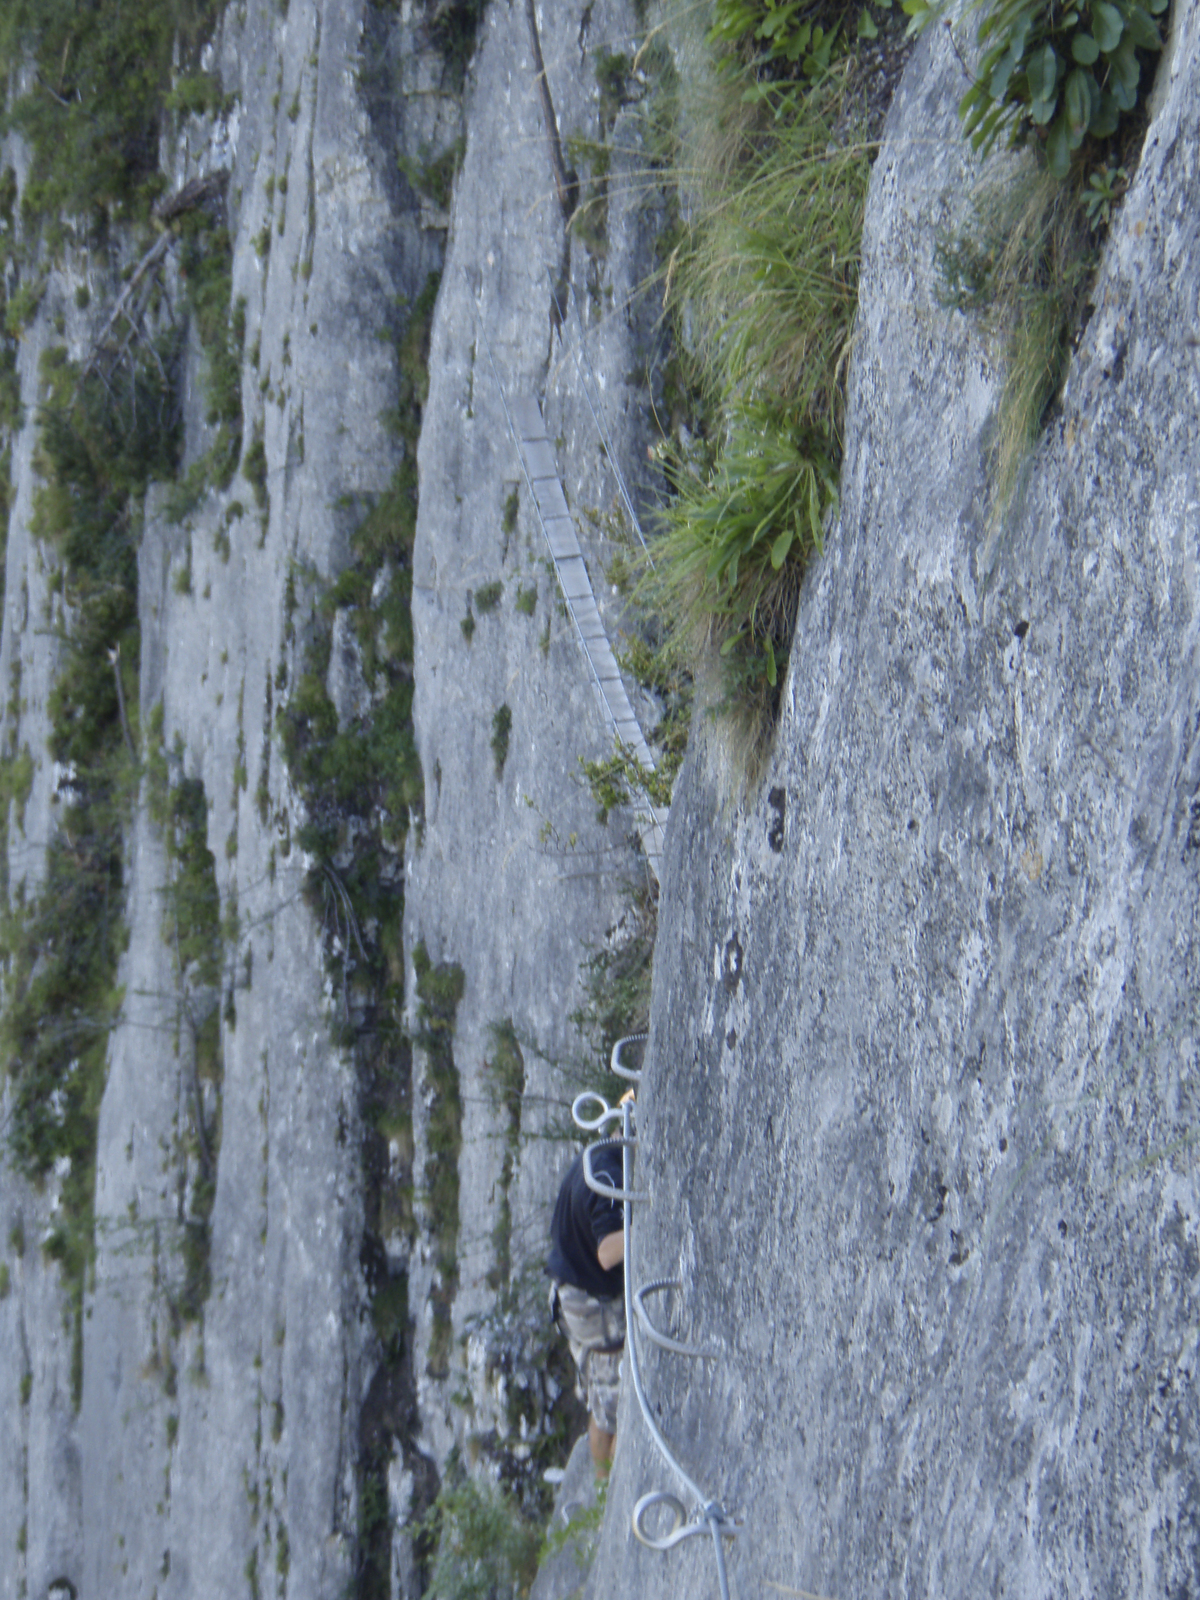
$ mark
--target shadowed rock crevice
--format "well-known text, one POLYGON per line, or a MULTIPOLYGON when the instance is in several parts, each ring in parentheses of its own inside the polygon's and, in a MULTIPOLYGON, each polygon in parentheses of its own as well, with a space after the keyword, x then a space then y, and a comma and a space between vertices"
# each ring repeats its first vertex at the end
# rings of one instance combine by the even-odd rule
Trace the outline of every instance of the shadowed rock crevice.
POLYGON ((536 0, 524 0, 532 54, 535 82, 544 121, 548 152, 559 206, 565 225, 569 225, 578 203, 579 191, 578 175, 565 167, 559 128, 542 53, 536 14, 536 0))

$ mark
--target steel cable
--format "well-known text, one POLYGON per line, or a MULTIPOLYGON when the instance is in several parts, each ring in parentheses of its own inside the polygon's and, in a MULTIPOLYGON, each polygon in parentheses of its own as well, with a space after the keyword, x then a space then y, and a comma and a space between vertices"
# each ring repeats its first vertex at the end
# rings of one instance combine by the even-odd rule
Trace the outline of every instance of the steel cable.
MULTIPOLYGON (((632 1155, 638 1141, 634 1129, 634 1105, 629 1101, 612 1108, 598 1092, 589 1091, 577 1097, 571 1110, 578 1127, 590 1132, 601 1132, 620 1118, 621 1135, 604 1137, 583 1149, 584 1180, 594 1192, 622 1202, 623 1220, 626 1351, 631 1379, 642 1418, 660 1455, 699 1507, 699 1521, 689 1522, 683 1502, 669 1491, 653 1491, 641 1497, 633 1508, 632 1529, 636 1538, 646 1547, 665 1551, 694 1536, 712 1535, 721 1600, 730 1600, 723 1539, 736 1536, 737 1526, 716 1501, 709 1498, 676 1458, 652 1413, 643 1385, 634 1331, 635 1309, 645 1318, 642 1296, 667 1286, 672 1280, 657 1280, 634 1292, 632 1269, 632 1207, 634 1202, 648 1202, 650 1195, 633 1191, 632 1155), (591 1153, 604 1145, 622 1148, 622 1185, 620 1189, 592 1170, 591 1153), (643 1525, 646 1513, 660 1505, 671 1507, 674 1520, 666 1535, 651 1535, 643 1525), (583 1116, 583 1104, 590 1101, 603 1107, 598 1116, 583 1116)), ((665 1347, 689 1355, 708 1355, 712 1352, 693 1350, 673 1340, 665 1347)), ((664 1339, 654 1331, 655 1343, 664 1339)))

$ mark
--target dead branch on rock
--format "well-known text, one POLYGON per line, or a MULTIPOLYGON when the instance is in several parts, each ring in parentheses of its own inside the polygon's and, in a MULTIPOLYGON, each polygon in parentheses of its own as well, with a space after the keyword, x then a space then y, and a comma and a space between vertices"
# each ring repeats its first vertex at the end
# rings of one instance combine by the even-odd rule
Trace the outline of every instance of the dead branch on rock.
MULTIPOLYGON (((157 203, 152 214, 165 229, 138 262, 94 342, 91 350, 81 369, 73 398, 74 404, 85 380, 100 363, 113 332, 123 317, 128 324, 129 331, 116 353, 114 365, 119 365, 134 338, 143 339, 141 326, 149 291, 137 299, 148 279, 157 272, 178 239, 177 233, 167 225, 187 212, 208 206, 223 195, 228 183, 228 171, 221 169, 193 180, 157 203)), ((165 384, 166 378, 159 363, 159 368, 165 384)), ((151 341, 143 340, 150 348, 151 341)))
POLYGON ((165 224, 187 211, 202 208, 223 197, 228 185, 229 172, 222 168, 193 179, 171 195, 161 197, 153 208, 152 215, 158 221, 165 224))
POLYGON ((120 648, 119 644, 107 652, 110 663, 113 667, 121 726, 127 747, 131 756, 136 760, 137 754, 127 716, 126 706, 120 667, 120 648))

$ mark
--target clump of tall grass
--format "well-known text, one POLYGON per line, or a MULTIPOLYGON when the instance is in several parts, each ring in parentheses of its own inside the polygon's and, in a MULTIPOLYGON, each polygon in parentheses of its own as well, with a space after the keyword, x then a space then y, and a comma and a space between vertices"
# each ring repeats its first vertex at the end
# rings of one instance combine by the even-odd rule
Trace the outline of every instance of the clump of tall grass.
POLYGON ((835 511, 843 440, 844 370, 853 332, 861 235, 871 150, 845 135, 848 62, 844 61, 812 84, 770 85, 725 72, 713 81, 718 103, 691 144, 695 168, 674 163, 688 218, 664 271, 665 299, 700 397, 701 437, 660 448, 673 492, 647 585, 657 611, 670 622, 673 647, 695 664, 714 649, 723 665, 724 707, 747 740, 750 771, 765 744, 791 642, 802 575, 835 511))
POLYGON ((982 315, 985 328, 1004 348, 1007 368, 993 434, 993 527, 1010 503, 1020 472, 1065 374, 1074 335, 1083 320, 1099 249, 1078 184, 1066 183, 1032 162, 1015 178, 1008 176, 981 189, 974 198, 968 224, 954 236, 939 242, 938 260, 945 302, 982 315))

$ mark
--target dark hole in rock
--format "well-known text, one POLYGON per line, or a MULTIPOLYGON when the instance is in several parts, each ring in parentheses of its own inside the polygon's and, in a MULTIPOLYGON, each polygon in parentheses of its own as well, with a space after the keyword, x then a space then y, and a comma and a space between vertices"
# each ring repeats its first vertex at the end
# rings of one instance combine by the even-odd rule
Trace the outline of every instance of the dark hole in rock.
POLYGON ((774 853, 781 853, 784 841, 786 809, 786 790, 782 787, 773 787, 769 793, 768 799, 773 815, 768 827, 767 837, 769 846, 774 853))

